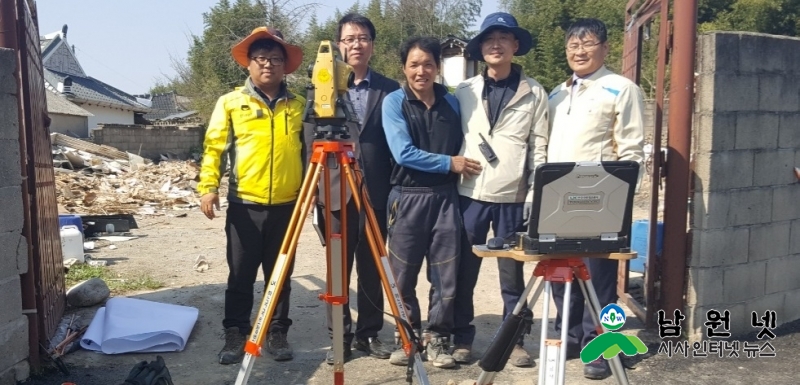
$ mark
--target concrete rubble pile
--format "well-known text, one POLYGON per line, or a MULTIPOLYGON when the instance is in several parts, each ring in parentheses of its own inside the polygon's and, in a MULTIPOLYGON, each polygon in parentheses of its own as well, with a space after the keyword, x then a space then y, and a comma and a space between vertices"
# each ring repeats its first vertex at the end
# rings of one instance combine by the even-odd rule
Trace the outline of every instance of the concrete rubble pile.
POLYGON ((199 199, 195 192, 200 167, 193 161, 163 161, 157 164, 143 158, 105 146, 101 149, 93 148, 94 144, 72 138, 54 137, 52 150, 54 161, 57 196, 60 211, 69 213, 95 215, 129 214, 152 215, 163 215, 172 210, 188 210, 199 206, 199 199))

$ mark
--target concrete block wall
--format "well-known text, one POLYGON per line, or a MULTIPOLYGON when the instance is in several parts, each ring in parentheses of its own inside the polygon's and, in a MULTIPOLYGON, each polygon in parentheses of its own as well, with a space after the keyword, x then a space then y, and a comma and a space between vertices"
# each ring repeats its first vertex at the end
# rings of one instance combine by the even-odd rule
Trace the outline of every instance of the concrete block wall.
MULTIPOLYGON (((656 105, 655 100, 649 99, 650 100, 645 100, 644 111, 643 110, 645 129, 645 143, 653 143, 653 137, 655 126, 655 113, 656 105)), ((664 107, 662 113, 662 133, 661 137, 662 143, 662 149, 667 143, 668 119, 669 107, 669 100, 667 99, 664 103, 664 107)))
POLYGON ((752 33, 729 32, 698 35, 698 72, 693 135, 694 193, 690 215, 691 249, 688 261, 687 318, 690 341, 706 338, 706 312, 711 309, 731 311, 731 331, 735 336, 759 330, 751 326, 751 312, 776 311, 778 324, 800 319, 800 185, 792 170, 800 164, 800 66, 800 39, 752 33))
POLYGON ((16 56, 14 51, 0 47, 0 200, 4 206, 0 223, 0 384, 10 384, 25 380, 29 377, 28 354, 28 318, 22 314, 20 275, 28 271, 28 258, 27 242, 22 233, 24 223, 23 204, 22 199, 18 110, 17 93, 17 84, 14 74, 16 67, 16 56))
POLYGON ((90 134, 93 142, 100 145, 106 145, 147 158, 156 159, 160 158, 160 154, 173 153, 184 159, 190 155, 190 151, 194 149, 201 151, 205 130, 200 126, 159 126, 100 124, 97 128, 93 129, 90 134))

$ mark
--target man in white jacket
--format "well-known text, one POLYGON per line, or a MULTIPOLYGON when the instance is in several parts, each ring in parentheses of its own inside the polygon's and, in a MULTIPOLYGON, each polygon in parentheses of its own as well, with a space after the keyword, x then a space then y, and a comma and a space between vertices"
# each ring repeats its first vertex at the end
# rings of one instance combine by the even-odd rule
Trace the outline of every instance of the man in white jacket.
MULTIPOLYGON (((533 171, 537 165, 545 161, 548 126, 548 111, 547 92, 537 81, 525 75, 521 66, 512 63, 513 56, 525 55, 532 47, 532 38, 529 32, 519 26, 511 14, 499 12, 487 16, 482 24, 480 33, 467 44, 469 55, 486 63, 484 72, 458 85, 455 94, 460 103, 464 142, 460 155, 480 160, 483 172, 471 178, 461 177, 458 186, 460 208, 464 222, 466 244, 462 247, 455 301, 455 326, 453 330, 454 360, 465 363, 470 361, 475 328, 471 323, 474 317, 473 294, 482 260, 473 254, 471 245, 486 243, 490 225, 496 237, 507 237, 519 231, 524 231, 532 202, 533 171)), ((497 258, 504 318, 512 312, 524 289, 523 264, 508 258, 497 258)), ((517 343, 509 359, 510 364, 520 367, 533 366, 534 362, 523 347, 524 334, 517 343)))
MULTIPOLYGON (((566 56, 573 75, 565 82, 555 88, 549 95, 551 126, 546 162, 608 161, 625 160, 643 161, 643 96, 639 87, 628 79, 612 72, 603 65, 609 49, 606 26, 598 19, 583 19, 575 22, 568 30, 566 36, 566 56)), ((567 352, 569 357, 577 357, 581 349, 598 335, 581 290, 571 290, 567 352)), ((591 258, 585 258, 601 308, 617 301, 617 261, 591 258)), ((584 376, 593 379, 603 379, 611 374, 605 359, 600 358, 584 366, 584 376)), ((561 319, 560 311, 563 303, 564 285, 553 283, 553 296, 559 311, 555 324, 556 331, 560 333, 561 319)))

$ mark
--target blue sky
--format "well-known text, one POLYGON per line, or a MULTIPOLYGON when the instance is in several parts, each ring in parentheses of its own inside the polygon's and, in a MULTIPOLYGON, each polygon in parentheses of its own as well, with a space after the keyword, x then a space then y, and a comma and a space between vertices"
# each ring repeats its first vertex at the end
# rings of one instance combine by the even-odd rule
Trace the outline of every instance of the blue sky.
MULTIPOLYGON (((40 32, 43 35, 61 30, 64 24, 68 24, 67 41, 76 47, 76 55, 87 74, 131 94, 145 93, 157 80, 173 74, 170 56, 184 61, 192 34, 200 35, 203 29, 202 14, 216 4, 218 0, 139 0, 135 1, 101 0, 68 1, 64 0, 37 0, 40 32)), ((305 2, 314 2, 323 4, 317 10, 318 19, 325 20, 335 13, 336 8, 346 10, 358 0, 339 0, 328 6, 325 1, 299 0, 305 2)), ((499 0, 484 0, 480 20, 476 21, 475 30, 484 16, 497 10, 499 0)))

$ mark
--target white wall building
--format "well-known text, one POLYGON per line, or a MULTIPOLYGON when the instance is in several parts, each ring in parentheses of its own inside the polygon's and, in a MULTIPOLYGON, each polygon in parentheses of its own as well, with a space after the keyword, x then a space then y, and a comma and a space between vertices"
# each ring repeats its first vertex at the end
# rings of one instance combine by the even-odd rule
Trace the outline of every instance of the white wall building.
POLYGON ((478 63, 470 57, 466 51, 467 41, 451 36, 441 42, 442 53, 442 71, 440 77, 439 82, 449 87, 455 87, 461 82, 478 74, 478 63))
MULTIPOLYGON (((150 111, 150 108, 131 95, 86 74, 75 55, 74 47, 70 46, 67 40, 67 24, 60 31, 49 34, 41 38, 42 58, 44 69, 45 86, 50 91, 88 112, 86 135, 100 123, 134 125, 137 114, 142 115, 150 111)), ((52 111, 48 111, 52 119, 51 127, 67 125, 67 123, 58 121, 61 117, 52 111)), ((84 130, 79 130, 82 138, 84 130)))

